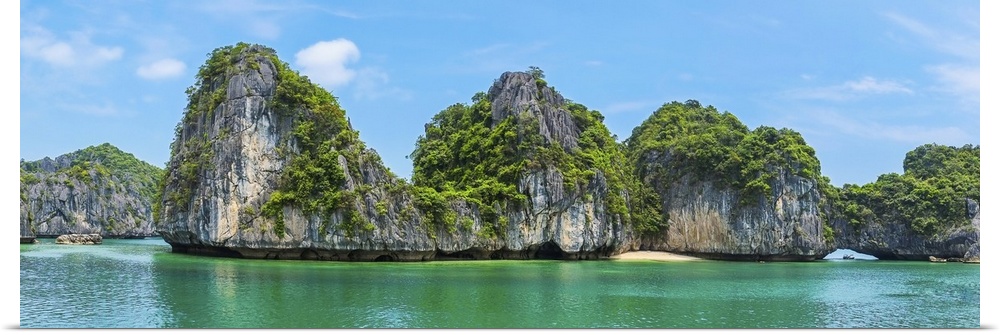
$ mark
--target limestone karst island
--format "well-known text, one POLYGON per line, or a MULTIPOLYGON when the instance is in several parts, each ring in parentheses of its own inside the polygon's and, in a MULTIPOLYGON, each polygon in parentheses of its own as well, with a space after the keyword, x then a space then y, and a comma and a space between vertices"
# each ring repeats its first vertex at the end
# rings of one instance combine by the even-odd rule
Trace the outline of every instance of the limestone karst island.
POLYGON ((837 249, 850 249, 882 259, 979 261, 980 146, 922 145, 907 153, 901 173, 883 174, 872 184, 833 186, 822 173, 814 151, 795 130, 762 126, 751 130, 734 115, 694 100, 664 103, 621 142, 607 130, 600 113, 560 95, 537 68, 503 73, 469 101, 447 106, 425 124, 411 155, 414 171, 409 181, 393 174, 383 164, 377 152, 363 144, 334 95, 293 70, 268 47, 241 43, 214 49, 187 93, 188 103, 169 149, 171 158, 163 170, 105 143, 56 157, 20 163, 20 231, 22 243, 66 234, 98 234, 106 238, 162 236, 174 252, 247 258, 353 261, 418 261, 456 259, 604 259, 630 251, 661 251, 710 259, 766 261, 805 261, 821 259, 837 249))

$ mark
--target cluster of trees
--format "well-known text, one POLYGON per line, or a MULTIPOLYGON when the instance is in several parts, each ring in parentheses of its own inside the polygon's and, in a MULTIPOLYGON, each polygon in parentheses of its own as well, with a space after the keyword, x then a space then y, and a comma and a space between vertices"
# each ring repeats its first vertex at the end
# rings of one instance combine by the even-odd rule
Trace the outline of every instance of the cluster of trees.
MULTIPOLYGON (((432 215, 431 219, 447 225, 452 221, 444 203, 450 199, 462 199, 477 206, 485 220, 501 225, 502 218, 495 217, 499 211, 509 208, 517 208, 525 203, 527 197, 518 190, 516 184, 525 173, 547 168, 554 168, 562 175, 566 192, 572 192, 584 188, 600 173, 606 180, 610 191, 604 203, 611 213, 643 230, 652 230, 659 221, 655 209, 638 206, 640 201, 631 206, 625 197, 631 195, 637 199, 640 193, 652 196, 652 192, 641 193, 641 185, 629 172, 620 146, 603 123, 603 115, 578 103, 568 102, 563 106, 553 106, 569 114, 580 136, 576 147, 566 148, 561 144, 541 137, 538 116, 525 112, 498 120, 493 118, 491 103, 481 91, 473 97, 471 104, 455 104, 438 113, 425 127, 425 134, 419 137, 414 150, 410 155, 414 165, 413 180, 421 209, 441 215, 432 215)), ((528 69, 539 89, 548 89, 541 69, 534 67, 528 69)))
POLYGON ((741 198, 746 204, 760 196, 771 197, 770 182, 776 177, 780 167, 804 177, 815 179, 820 177, 820 165, 813 149, 807 145, 800 134, 790 129, 762 126, 751 131, 734 115, 728 112, 720 112, 712 106, 702 106, 696 99, 681 103, 676 101, 663 105, 639 126, 634 129, 632 135, 625 143, 629 157, 640 179, 658 181, 665 184, 684 175, 693 175, 699 180, 716 182, 719 187, 731 187, 741 191, 741 198), (666 165, 642 164, 650 154, 670 156, 666 165))
MULTIPOLYGON (((127 153, 108 143, 92 146, 64 155, 70 159, 70 164, 55 171, 56 174, 65 174, 70 178, 89 184, 99 180, 108 180, 113 176, 123 182, 128 180, 145 199, 153 199, 159 191, 157 187, 162 179, 163 169, 152 165, 138 159, 134 155, 127 153)), ((40 182, 38 174, 43 172, 40 161, 27 162, 22 160, 20 164, 22 186, 29 184, 40 182)))
POLYGON ((980 201, 980 146, 967 145, 959 147, 932 144, 925 144, 907 153, 903 163, 904 174, 890 173, 882 175, 874 182, 863 185, 847 184, 833 194, 835 211, 838 216, 856 227, 871 224, 882 224, 892 222, 904 223, 916 232, 928 236, 943 232, 949 228, 968 224, 967 199, 980 201))

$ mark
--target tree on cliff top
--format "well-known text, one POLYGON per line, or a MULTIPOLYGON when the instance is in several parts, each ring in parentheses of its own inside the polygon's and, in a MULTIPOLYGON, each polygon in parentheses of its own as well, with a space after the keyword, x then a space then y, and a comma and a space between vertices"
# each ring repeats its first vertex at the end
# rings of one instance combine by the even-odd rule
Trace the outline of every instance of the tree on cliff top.
MULTIPOLYGON (((499 120, 493 119, 491 103, 481 91, 475 95, 471 104, 455 104, 438 113, 425 127, 425 134, 419 137, 414 150, 409 157, 414 161, 413 180, 418 190, 441 192, 445 198, 461 198, 476 204, 490 217, 496 208, 508 205, 519 206, 528 199, 518 191, 516 184, 525 173, 550 167, 555 168, 562 176, 567 192, 583 189, 599 172, 605 176, 610 190, 605 203, 610 212, 619 215, 624 222, 633 224, 642 231, 655 229, 658 220, 636 206, 630 206, 624 195, 628 194, 638 199, 639 185, 624 164, 625 160, 617 142, 603 123, 603 115, 581 104, 573 102, 554 107, 568 114, 579 135, 576 148, 569 151, 558 143, 549 143, 539 132, 539 123, 543 121, 528 113, 513 114, 499 120)), ((539 90, 550 89, 544 81, 544 75, 540 68, 531 67, 527 73, 533 77, 539 90)))
POLYGON ((719 186, 732 187, 742 192, 741 200, 747 204, 758 196, 771 197, 770 181, 777 177, 774 167, 781 167, 805 178, 818 179, 821 183, 827 180, 821 176, 819 162, 815 155, 814 149, 807 145, 799 133, 787 128, 777 129, 763 125, 751 131, 734 115, 728 112, 719 112, 714 106, 702 106, 696 99, 681 103, 676 101, 663 105, 633 131, 631 137, 626 140, 627 153, 640 179, 651 177, 679 177, 685 174, 691 174, 699 180, 716 182, 719 186), (653 168, 644 161, 652 154, 669 154, 671 158, 662 168, 653 168))
POLYGON ((966 199, 980 201, 980 146, 967 145, 958 147, 933 144, 924 144, 907 153, 903 163, 904 171, 902 175, 895 173, 883 174, 874 182, 863 185, 846 184, 839 190, 835 204, 836 214, 856 227, 868 224, 882 224, 892 222, 902 222, 919 234, 929 236, 944 232, 949 228, 970 224, 966 199))

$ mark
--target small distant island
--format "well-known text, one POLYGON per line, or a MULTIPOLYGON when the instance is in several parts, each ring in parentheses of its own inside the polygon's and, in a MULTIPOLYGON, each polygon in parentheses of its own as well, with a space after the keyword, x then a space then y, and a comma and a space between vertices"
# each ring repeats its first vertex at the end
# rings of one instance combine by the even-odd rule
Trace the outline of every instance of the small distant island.
POLYGON ((96 234, 111 238, 138 238, 158 235, 152 215, 153 201, 163 173, 162 169, 142 161, 108 143, 104 143, 61 155, 53 159, 47 157, 37 161, 20 161, 20 230, 22 243, 32 243, 36 237, 56 237, 67 234, 96 234))
POLYGON ((621 142, 608 131, 602 113, 565 98, 548 83, 541 68, 502 73, 487 90, 475 94, 470 101, 445 107, 427 123, 410 156, 415 167, 409 181, 390 173, 374 150, 365 145, 332 94, 293 70, 266 46, 242 43, 213 49, 188 92, 188 104, 177 127, 169 162, 164 170, 126 160, 108 144, 98 147, 104 155, 80 153, 52 162, 21 162, 21 236, 75 232, 142 236, 161 235, 175 252, 246 258, 360 261, 414 261, 460 259, 608 259, 630 251, 657 251, 708 259, 758 261, 808 261, 821 259, 840 247, 886 259, 927 260, 931 257, 979 262, 979 146, 921 145, 906 155, 903 174, 884 174, 871 184, 835 186, 822 174, 815 152, 797 131, 763 126, 750 130, 735 115, 694 100, 665 103, 621 142))

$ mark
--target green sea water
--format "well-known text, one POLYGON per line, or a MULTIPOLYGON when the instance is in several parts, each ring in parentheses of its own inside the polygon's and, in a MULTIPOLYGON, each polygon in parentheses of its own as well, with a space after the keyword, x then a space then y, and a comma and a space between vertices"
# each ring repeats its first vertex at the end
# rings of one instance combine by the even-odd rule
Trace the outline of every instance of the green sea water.
POLYGON ((174 254, 162 239, 106 240, 103 245, 85 246, 55 245, 52 239, 41 239, 38 244, 20 246, 20 326, 24 328, 975 328, 980 326, 980 266, 972 264, 858 260, 827 260, 803 263, 607 261, 445 261, 410 263, 361 263, 230 259, 174 254))

